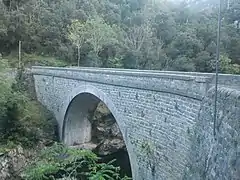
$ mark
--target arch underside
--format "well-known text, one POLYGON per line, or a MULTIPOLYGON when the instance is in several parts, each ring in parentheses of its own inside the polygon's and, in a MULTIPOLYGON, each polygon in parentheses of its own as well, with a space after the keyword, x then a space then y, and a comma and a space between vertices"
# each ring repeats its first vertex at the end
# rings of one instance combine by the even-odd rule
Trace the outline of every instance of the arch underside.
POLYGON ((112 114, 116 121, 123 136, 123 140, 126 142, 124 130, 124 126, 123 119, 122 115, 119 113, 114 104, 108 96, 103 92, 99 89, 93 86, 89 85, 84 85, 82 86, 78 86, 77 88, 73 89, 71 93, 67 97, 63 107, 61 110, 62 116, 61 118, 63 122, 61 126, 61 138, 65 143, 69 145, 75 143, 73 142, 79 143, 86 142, 90 140, 91 132, 91 124, 90 120, 96 108, 101 100, 106 106, 112 114))
POLYGON ((71 102, 66 113, 65 120, 65 125, 63 131, 63 139, 64 143, 70 146, 74 145, 87 143, 91 141, 92 128, 91 121, 92 116, 97 106, 100 101, 100 99, 93 95, 88 93, 83 93, 78 95, 71 101, 71 102))
POLYGON ((123 118, 121 114, 117 110, 113 103, 106 94, 97 88, 93 86, 88 85, 84 85, 76 88, 69 94, 66 102, 64 102, 65 105, 62 110, 61 110, 63 114, 61 119, 63 120, 61 131, 61 137, 62 141, 68 145, 72 145, 75 143, 80 144, 91 140, 91 122, 92 116, 96 108, 100 101, 102 101, 110 111, 115 119, 123 136, 124 142, 126 140, 124 135, 123 128, 124 130, 123 118))
POLYGON ((127 150, 128 155, 132 173, 133 180, 135 176, 133 165, 133 154, 129 147, 126 140, 125 133, 123 133, 124 128, 123 119, 119 113, 111 100, 107 95, 100 90, 92 86, 85 85, 76 88, 72 92, 68 97, 68 103, 65 103, 65 113, 62 126, 62 140, 65 144, 69 146, 76 145, 84 145, 81 147, 85 147, 84 144, 93 145, 92 139, 93 137, 92 128, 93 122, 92 122, 95 111, 101 101, 106 107, 107 107, 116 121, 120 131, 127 150))

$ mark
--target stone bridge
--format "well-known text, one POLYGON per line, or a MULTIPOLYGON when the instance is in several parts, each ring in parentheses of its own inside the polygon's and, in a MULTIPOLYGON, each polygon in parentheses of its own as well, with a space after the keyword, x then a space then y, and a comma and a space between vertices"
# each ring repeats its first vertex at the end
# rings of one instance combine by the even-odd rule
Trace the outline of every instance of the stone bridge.
POLYGON ((219 75, 219 81, 217 111, 216 136, 213 136, 214 83, 215 79, 214 74, 159 71, 125 70, 121 69, 79 68, 33 67, 32 72, 34 77, 36 94, 39 101, 54 113, 58 122, 62 141, 68 145, 85 143, 91 141, 91 124, 89 120, 99 101, 104 102, 115 118, 122 133, 128 152, 131 165, 133 180, 177 180, 181 179, 198 180, 206 179, 219 180, 240 180, 240 75, 219 75))

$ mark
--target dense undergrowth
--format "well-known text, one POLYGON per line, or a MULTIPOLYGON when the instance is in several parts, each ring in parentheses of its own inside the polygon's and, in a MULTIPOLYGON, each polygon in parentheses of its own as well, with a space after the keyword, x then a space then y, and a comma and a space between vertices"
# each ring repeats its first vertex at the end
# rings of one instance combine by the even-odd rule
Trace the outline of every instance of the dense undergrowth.
MULTIPOLYGON (((50 56, 42 56, 35 54, 30 54, 24 53, 22 54, 21 65, 25 67, 30 67, 35 65, 44 66, 48 66, 63 67, 68 65, 70 64, 61 59, 58 59, 54 57, 50 56)), ((18 60, 19 62, 18 56, 18 52, 12 51, 9 55, 4 57, 8 62, 9 66, 14 68, 18 66, 18 60)))
MULTIPOLYGON (((52 114, 46 110, 43 106, 38 103, 31 92, 31 75, 25 72, 23 68, 18 69, 15 76, 9 75, 8 70, 10 66, 6 59, 1 59, 0 70, 0 153, 6 153, 20 145, 25 149, 34 149, 39 143, 43 143, 45 148, 42 150, 36 150, 38 155, 32 162, 28 163, 28 166, 23 168, 19 174, 20 179, 29 180, 49 180, 60 179, 101 180, 126 180, 130 178, 126 177, 120 177, 120 168, 113 165, 113 161, 106 163, 100 163, 99 158, 93 152, 85 150, 71 149, 61 144, 57 144, 57 126, 52 114)), ((26 65, 28 61, 24 60, 24 65, 26 65)), ((49 65, 48 59, 46 64, 49 65)))
POLYGON ((53 140, 54 138, 54 129, 56 125, 52 115, 32 97, 31 97, 27 91, 26 85, 27 85, 26 79, 27 77, 23 69, 18 69, 17 76, 11 76, 5 71, 9 67, 7 61, 2 59, 0 67, 0 136, 1 152, 5 149, 13 148, 17 145, 22 145, 20 146, 31 148, 42 139, 49 137, 53 140))
POLYGON ((27 167, 23 174, 24 179, 29 180, 49 180, 65 178, 66 179, 92 180, 127 180, 131 179, 127 177, 120 177, 120 168, 116 167, 112 165, 113 161, 111 161, 108 163, 99 163, 99 159, 96 154, 92 152, 87 150, 71 149, 64 146, 65 145, 55 143, 54 145, 42 151, 33 163, 27 167))

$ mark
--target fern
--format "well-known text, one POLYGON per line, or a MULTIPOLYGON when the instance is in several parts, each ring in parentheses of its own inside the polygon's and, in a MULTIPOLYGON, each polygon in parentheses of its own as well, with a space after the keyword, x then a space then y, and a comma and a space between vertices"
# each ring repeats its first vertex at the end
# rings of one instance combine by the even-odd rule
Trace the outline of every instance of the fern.
POLYGON ((126 176, 122 179, 119 174, 120 168, 112 165, 112 164, 115 161, 113 160, 108 163, 98 163, 99 158, 93 152, 86 150, 73 149, 65 147, 64 145, 55 143, 53 146, 46 149, 41 152, 36 161, 26 168, 24 172, 24 176, 26 180, 50 180, 60 178, 67 178, 69 179, 74 178, 82 180, 130 180, 126 176))
POLYGON ((50 179, 51 176, 50 175, 58 172, 60 168, 59 164, 54 163, 50 163, 42 161, 31 167, 27 170, 26 171, 23 176, 27 180, 41 180, 50 179))

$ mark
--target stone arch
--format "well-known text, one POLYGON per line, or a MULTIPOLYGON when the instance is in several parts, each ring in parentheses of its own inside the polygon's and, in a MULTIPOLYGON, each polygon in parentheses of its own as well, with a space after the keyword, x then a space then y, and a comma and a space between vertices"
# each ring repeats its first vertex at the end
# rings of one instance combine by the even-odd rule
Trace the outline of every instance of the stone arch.
POLYGON ((112 101, 104 92, 97 88, 93 86, 89 85, 84 85, 76 88, 69 94, 66 100, 63 105, 63 107, 61 111, 62 115, 61 116, 62 122, 60 126, 61 139, 64 143, 68 145, 72 145, 75 143, 84 143, 91 140, 91 124, 88 118, 89 114, 96 109, 99 102, 102 101, 110 111, 115 119, 118 125, 123 137, 129 157, 130 164, 133 178, 134 180, 134 170, 133 155, 132 151, 129 146, 127 139, 127 128, 125 128, 123 121, 124 117, 120 114, 112 101), (69 132, 66 131, 70 131, 70 135, 69 132))

